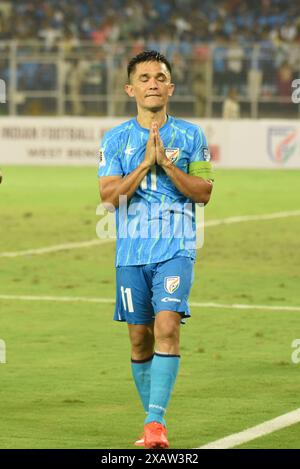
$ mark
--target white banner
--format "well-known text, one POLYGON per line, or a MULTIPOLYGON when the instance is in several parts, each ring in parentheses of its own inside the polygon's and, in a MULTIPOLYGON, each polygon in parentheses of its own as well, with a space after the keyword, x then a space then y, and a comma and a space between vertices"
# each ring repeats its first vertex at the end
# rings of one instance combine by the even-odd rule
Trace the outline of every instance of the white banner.
POLYGON ((119 124, 123 121, 119 119, 71 118, 73 117, 53 118, 10 117, 12 118, 0 118, 0 164, 51 165, 88 165, 97 166, 98 156, 99 142, 104 132, 114 126, 119 124))
MULTIPOLYGON (((39 165, 86 165, 97 166, 98 158, 99 141, 105 131, 121 123, 125 119, 115 118, 83 118, 65 117, 61 118, 1 117, 0 122, 0 165, 10 164, 39 165)), ((247 120, 227 121, 220 119, 207 119, 203 120, 187 119, 202 126, 208 140, 215 167, 232 168, 300 168, 300 123, 290 120, 247 120)))

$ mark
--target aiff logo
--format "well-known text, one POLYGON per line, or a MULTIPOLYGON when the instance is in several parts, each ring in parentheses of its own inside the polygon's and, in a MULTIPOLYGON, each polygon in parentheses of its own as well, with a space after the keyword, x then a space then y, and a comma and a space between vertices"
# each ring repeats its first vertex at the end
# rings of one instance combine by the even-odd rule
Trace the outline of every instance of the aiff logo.
POLYGON ((298 144, 297 139, 298 133, 296 129, 291 127, 271 127, 268 132, 268 153, 271 159, 275 162, 280 164, 286 163, 293 154, 295 154, 298 144))

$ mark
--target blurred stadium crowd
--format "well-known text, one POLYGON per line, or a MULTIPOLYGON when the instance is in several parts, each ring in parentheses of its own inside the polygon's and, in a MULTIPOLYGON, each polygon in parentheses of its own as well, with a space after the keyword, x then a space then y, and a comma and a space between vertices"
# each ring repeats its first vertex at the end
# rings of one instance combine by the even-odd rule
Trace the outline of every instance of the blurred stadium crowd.
POLYGON ((26 2, 14 1, 0 1, 0 77, 14 84, 15 104, 12 111, 28 114, 51 113, 58 112, 58 99, 64 99, 64 104, 60 106, 60 113, 87 114, 122 114, 128 112, 124 96, 117 97, 118 103, 115 107, 109 105, 108 100, 120 94, 128 58, 144 49, 158 49, 170 59, 174 67, 174 80, 177 85, 177 106, 185 100, 193 102, 195 115, 215 115, 218 104, 228 92, 231 87, 235 88, 246 115, 258 114, 259 103, 287 103, 291 93, 291 81, 300 76, 300 3, 290 0, 148 0, 127 0, 45 1, 31 0, 26 2), (101 104, 93 110, 93 97, 99 95, 101 104), (41 91, 53 93, 51 105, 51 96, 42 96, 41 91), (39 92, 40 96, 29 95, 31 91, 39 92), (75 94, 81 97, 75 105, 75 94), (17 41, 13 47, 11 41, 17 41))
POLYGON ((57 0, 47 1, 33 0, 24 2, 14 1, 0 1, 0 39, 18 39, 40 38, 51 44, 56 40, 71 37, 75 40, 91 40, 97 44, 102 44, 107 41, 111 42, 140 39, 148 42, 173 40, 191 44, 199 41, 203 42, 212 41, 219 35, 229 39, 234 33, 239 41, 264 41, 268 39, 275 43, 280 40, 288 42, 300 41, 300 4, 294 1, 278 0, 169 0, 147 0, 143 2, 136 0, 93 0, 79 1, 57 0))

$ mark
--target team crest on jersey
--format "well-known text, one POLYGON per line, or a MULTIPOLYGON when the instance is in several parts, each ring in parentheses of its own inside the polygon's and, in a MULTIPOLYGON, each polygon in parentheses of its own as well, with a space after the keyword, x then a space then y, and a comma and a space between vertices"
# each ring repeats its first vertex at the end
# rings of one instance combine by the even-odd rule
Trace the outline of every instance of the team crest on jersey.
POLYGON ((101 167, 105 166, 106 162, 105 158, 104 149, 100 148, 99 151, 99 167, 101 167))
POLYGON ((179 157, 180 149, 178 148, 165 148, 165 154, 168 159, 174 164, 176 163, 179 157))
POLYGON ((180 283, 180 276, 173 276, 169 277, 165 277, 164 282, 164 287, 166 292, 170 294, 174 293, 179 287, 180 283))

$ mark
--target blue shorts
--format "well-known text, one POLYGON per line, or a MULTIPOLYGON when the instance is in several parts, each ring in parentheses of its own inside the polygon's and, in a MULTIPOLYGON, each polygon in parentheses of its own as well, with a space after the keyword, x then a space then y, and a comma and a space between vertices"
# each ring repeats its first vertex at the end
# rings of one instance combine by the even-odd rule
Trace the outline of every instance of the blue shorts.
POLYGON ((119 321, 125 321, 129 324, 147 324, 152 323, 157 313, 164 310, 174 311, 180 313, 183 318, 190 317, 190 311, 188 303, 188 298, 192 284, 194 275, 194 260, 187 257, 177 257, 161 262, 138 266, 119 266, 116 270, 116 283, 117 293, 114 320, 119 321))

